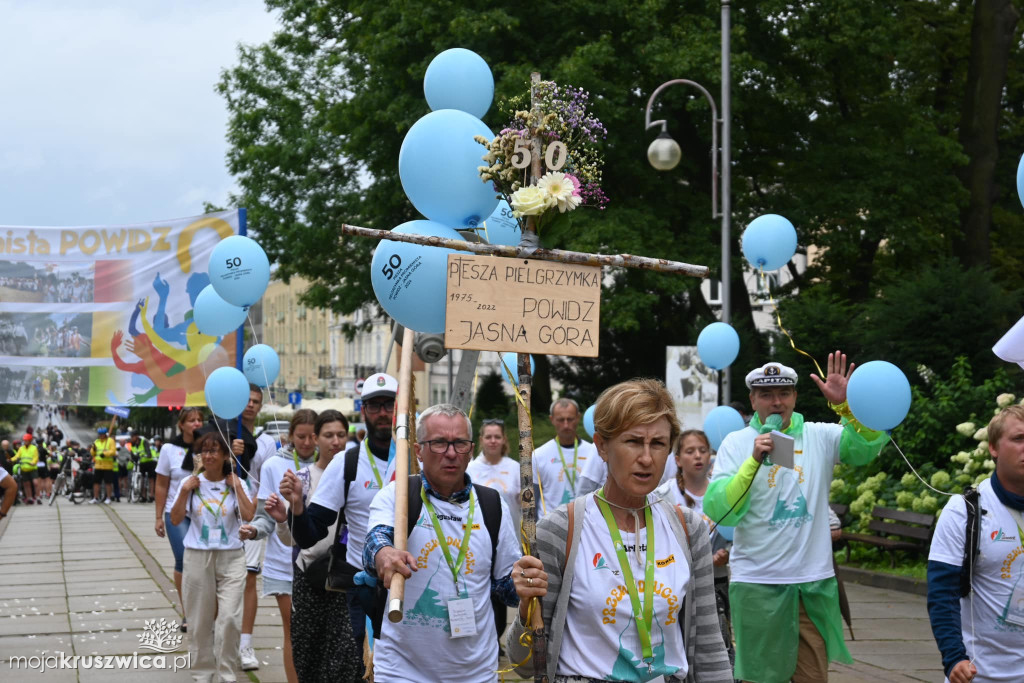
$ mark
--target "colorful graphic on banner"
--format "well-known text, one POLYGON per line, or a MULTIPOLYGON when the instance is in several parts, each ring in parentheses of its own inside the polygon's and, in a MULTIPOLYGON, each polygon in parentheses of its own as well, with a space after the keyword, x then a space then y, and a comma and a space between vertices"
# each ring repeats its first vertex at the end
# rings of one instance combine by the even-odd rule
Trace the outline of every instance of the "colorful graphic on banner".
POLYGON ((239 212, 231 211, 202 216, 126 226, 98 227, 0 227, 0 403, 56 402, 81 405, 154 406, 204 405, 205 378, 216 368, 235 364, 236 332, 220 338, 201 334, 193 321, 193 306, 200 291, 210 282, 206 270, 211 251, 223 239, 239 232, 239 212))
POLYGON ((718 386, 716 373, 701 362, 696 346, 667 346, 666 351, 666 385, 675 402, 677 416, 683 424, 689 428, 702 425, 706 417, 718 404, 718 386))

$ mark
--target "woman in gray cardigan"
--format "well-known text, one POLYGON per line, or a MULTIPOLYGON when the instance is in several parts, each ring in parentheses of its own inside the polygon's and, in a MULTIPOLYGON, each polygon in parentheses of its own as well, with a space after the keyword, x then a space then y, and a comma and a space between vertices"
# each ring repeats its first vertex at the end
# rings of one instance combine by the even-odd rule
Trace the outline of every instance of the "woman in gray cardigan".
POLYGON ((661 381, 647 379, 625 382, 604 390, 594 409, 595 445, 609 468, 604 488, 568 503, 538 523, 536 549, 541 559, 526 555, 513 566, 514 585, 521 600, 518 618, 505 633, 505 645, 511 662, 524 662, 518 669, 523 676, 533 671, 528 649, 522 639, 532 597, 543 598, 541 612, 548 641, 548 679, 556 683, 671 680, 701 682, 732 681, 732 673, 720 631, 713 588, 713 572, 707 526, 700 517, 654 493, 680 429, 672 400, 661 381))

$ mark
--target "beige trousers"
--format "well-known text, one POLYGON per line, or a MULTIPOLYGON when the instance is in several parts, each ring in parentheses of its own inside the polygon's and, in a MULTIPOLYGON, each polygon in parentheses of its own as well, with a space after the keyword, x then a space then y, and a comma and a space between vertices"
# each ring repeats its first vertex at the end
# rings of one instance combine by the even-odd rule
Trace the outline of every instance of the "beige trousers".
POLYGON ((246 566, 243 550, 200 550, 184 548, 182 593, 191 644, 191 672, 196 681, 210 681, 216 674, 220 681, 236 681, 235 670, 240 664, 239 650, 246 566))

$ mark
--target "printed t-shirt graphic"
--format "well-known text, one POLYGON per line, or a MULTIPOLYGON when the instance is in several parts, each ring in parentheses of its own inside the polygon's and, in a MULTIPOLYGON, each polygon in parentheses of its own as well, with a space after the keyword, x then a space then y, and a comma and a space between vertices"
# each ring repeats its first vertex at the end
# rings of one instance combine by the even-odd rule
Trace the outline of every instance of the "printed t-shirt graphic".
MULTIPOLYGON (((843 428, 835 424, 803 423, 802 431, 794 440, 794 469, 765 465, 760 467, 750 488, 750 506, 735 531, 735 544, 730 554, 731 581, 761 584, 794 584, 821 580, 834 576, 828 515, 814 513, 827 507, 833 468, 839 461, 839 441, 843 428), (835 454, 834 459, 822 454, 835 454)), ((718 452, 712 481, 735 471, 752 453, 757 430, 747 427, 726 436, 718 452)))
MULTIPOLYGON (((378 680, 419 682, 423 681, 422 664, 410 658, 411 650, 434 653, 434 661, 444 662, 447 671, 456 672, 459 681, 494 681, 498 665, 498 644, 495 638, 482 636, 493 633, 493 613, 491 605, 491 577, 508 576, 513 564, 521 555, 507 505, 502 500, 502 522, 493 573, 490 568, 491 544, 480 505, 475 506, 469 547, 459 579, 458 593, 425 505, 408 539, 408 549, 415 559, 417 570, 406 582, 406 615, 397 625, 385 619, 374 652, 374 670, 378 680), (477 636, 469 638, 451 638, 447 607, 450 600, 467 596, 472 600, 477 636)), ((453 559, 457 557, 464 534, 469 503, 451 503, 430 497, 453 559)), ((374 499, 370 507, 369 529, 381 524, 393 526, 395 486, 392 481, 374 499)))
MULTIPOLYGON (((189 497, 186 508, 191 524, 184 540, 184 546, 191 549, 208 550, 242 549, 242 543, 238 536, 240 525, 237 501, 230 488, 225 481, 210 482, 204 474, 199 474, 199 488, 191 492, 179 491, 179 495, 185 495, 189 497)), ((243 490, 247 490, 248 483, 243 479, 243 490)))
POLYGON ((557 507, 570 501, 575 497, 580 474, 584 469, 591 458, 599 458, 596 448, 592 443, 578 439, 573 446, 564 447, 559 444, 557 439, 552 439, 537 449, 533 455, 534 474, 535 480, 540 482, 541 494, 543 501, 538 507, 538 515, 544 516, 554 511, 557 507))
MULTIPOLYGON (((576 558, 563 642, 556 671, 560 675, 580 676, 604 680, 610 671, 613 680, 641 682, 674 675, 685 679, 687 666, 680 622, 680 612, 690 574, 683 549, 679 547, 669 522, 658 505, 652 511, 656 539, 651 642, 654 657, 650 672, 642 657, 642 647, 633 609, 609 529, 595 501, 591 499, 587 503, 579 549, 576 558), (587 626, 573 628, 574 623, 587 626)), ((639 531, 640 548, 636 548, 637 534, 619 530, 641 601, 643 601, 647 531, 639 531)))
MULTIPOLYGON (((991 681, 1001 683, 1019 682, 1021 678, 1024 626, 1014 624, 1014 613, 1020 614, 1024 606, 1013 602, 1014 595, 1024 584, 1024 547, 1017 521, 996 496, 988 479, 978 486, 980 507, 988 513, 981 516, 980 552, 975 564, 972 579, 973 594, 960 600, 963 638, 967 654, 978 662, 979 683, 991 681), (971 618, 973 601, 973 625, 971 618)), ((962 496, 956 495, 949 500, 937 522, 928 559, 959 567, 963 565, 966 519, 966 506, 962 496)), ((1018 599, 1024 594, 1017 592, 1018 599)))

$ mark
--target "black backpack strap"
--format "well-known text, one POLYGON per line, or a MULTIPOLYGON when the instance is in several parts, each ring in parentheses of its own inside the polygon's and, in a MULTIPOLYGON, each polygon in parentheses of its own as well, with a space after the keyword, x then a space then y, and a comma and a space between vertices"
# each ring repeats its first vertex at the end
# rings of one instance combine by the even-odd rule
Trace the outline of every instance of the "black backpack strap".
POLYGON ((492 578, 496 563, 496 553, 502 520, 502 514, 500 494, 495 489, 475 483, 474 487, 491 543, 491 566, 492 578))
POLYGON ((346 451, 344 465, 344 490, 346 503, 339 511, 339 530, 342 526, 347 524, 345 509, 347 507, 351 485, 355 480, 357 473, 360 450, 357 446, 357 448, 346 451))
POLYGON ((409 475, 408 492, 408 503, 407 538, 411 535, 422 509, 422 499, 420 493, 422 486, 422 482, 419 474, 409 475))
POLYGON ((967 597, 972 591, 971 579, 976 559, 980 551, 981 522, 980 497, 978 489, 974 487, 967 487, 963 494, 966 510, 964 556, 960 573, 960 597, 967 597))

